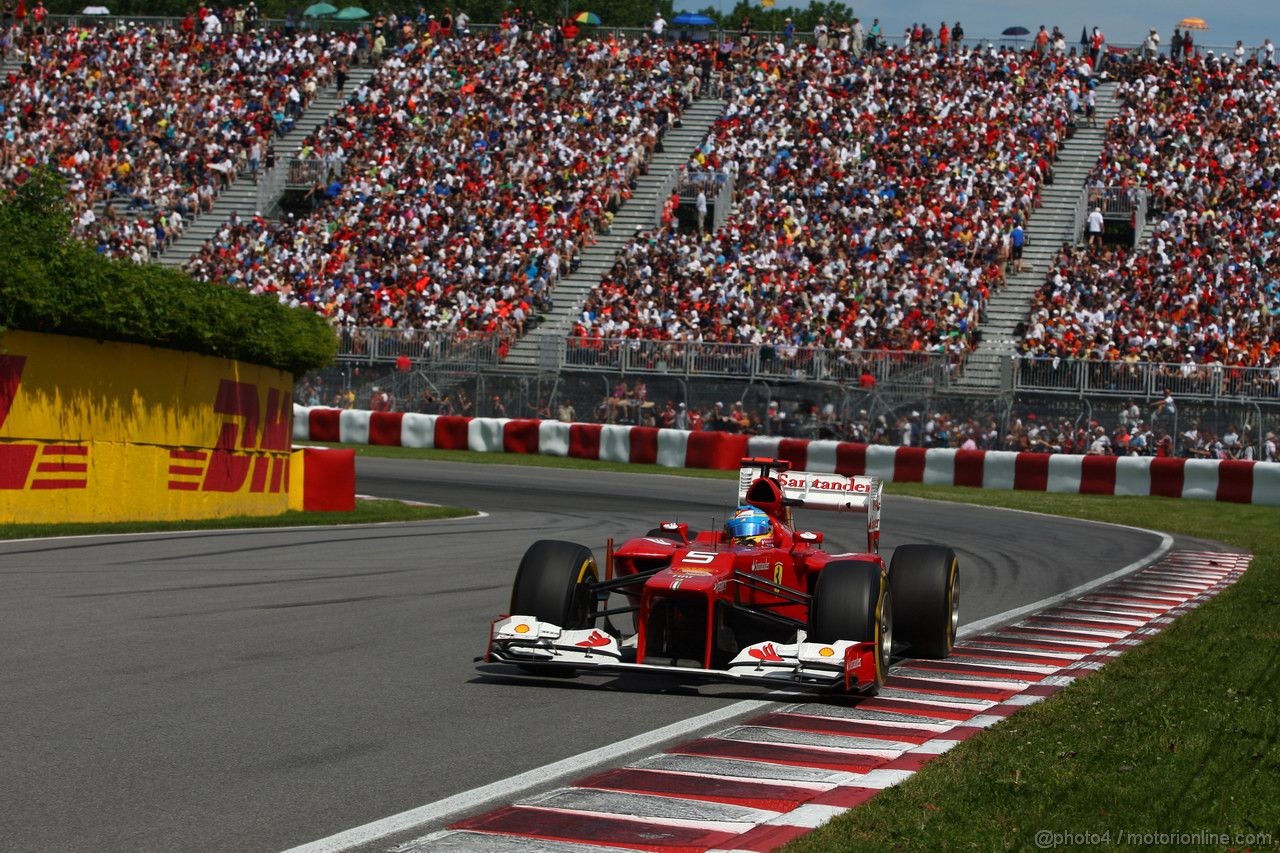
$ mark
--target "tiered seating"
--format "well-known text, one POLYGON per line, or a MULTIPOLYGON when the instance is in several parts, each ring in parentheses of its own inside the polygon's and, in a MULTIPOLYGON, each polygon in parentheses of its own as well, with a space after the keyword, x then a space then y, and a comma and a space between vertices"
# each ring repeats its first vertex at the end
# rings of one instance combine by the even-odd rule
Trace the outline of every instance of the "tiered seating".
POLYGON ((1140 187, 1150 193, 1154 229, 1151 239, 1137 251, 1113 248, 1090 251, 1065 248, 1049 273, 1028 321, 1022 351, 1026 354, 1195 365, 1280 366, 1280 276, 1276 275, 1280 230, 1274 225, 1280 212, 1280 166, 1273 153, 1271 114, 1280 91, 1280 78, 1257 67, 1193 60, 1184 65, 1152 64, 1119 87, 1125 106, 1110 127, 1106 147, 1090 183, 1096 186, 1140 187))
POLYGON ((307 137, 303 154, 341 164, 341 178, 324 192, 329 198, 311 215, 280 223, 252 220, 228 224, 187 267, 198 279, 221 279, 315 308, 342 325, 494 332, 509 340, 524 332, 533 308, 549 299, 551 285, 630 193, 630 183, 659 139, 659 128, 682 110, 698 71, 674 48, 649 48, 627 41, 584 41, 562 49, 540 38, 508 38, 496 30, 492 36, 411 43, 386 59, 376 76, 340 112, 307 137))
POLYGON ((909 55, 894 51, 858 60, 850 53, 826 52, 761 53, 736 69, 727 113, 696 157, 696 166, 737 172, 737 209, 720 230, 710 235, 679 233, 669 227, 631 243, 588 305, 574 334, 583 337, 629 337, 960 353, 968 349, 991 289, 1002 285, 1010 230, 1031 216, 1050 161, 1073 125, 1066 92, 1078 84, 1069 71, 1028 54, 909 55))
POLYGON ((308 35, 289 38, 273 31, 194 37, 176 30, 122 25, 116 28, 62 27, 25 37, 21 45, 27 60, 1 84, 6 132, 0 146, 0 180, 9 185, 20 182, 31 167, 50 162, 66 177, 74 205, 75 231, 110 256, 147 260, 174 238, 192 216, 210 210, 217 194, 245 170, 260 170, 273 135, 290 126, 319 88, 329 85, 335 62, 347 56, 351 42, 346 37, 308 35))

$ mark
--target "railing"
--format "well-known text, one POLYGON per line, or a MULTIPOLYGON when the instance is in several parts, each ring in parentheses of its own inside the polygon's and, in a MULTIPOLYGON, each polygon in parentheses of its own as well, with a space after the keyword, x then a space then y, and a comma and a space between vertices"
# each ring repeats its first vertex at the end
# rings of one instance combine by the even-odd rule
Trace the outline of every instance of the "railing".
POLYGON ((338 360, 379 362, 396 361, 402 356, 419 365, 428 364, 437 367, 479 368, 498 365, 499 337, 491 333, 471 333, 462 337, 455 331, 409 329, 349 328, 338 329, 339 347, 338 360))
MULTIPOLYGON (((964 368, 964 359, 943 354, 876 350, 842 350, 817 347, 759 346, 750 344, 619 339, 588 339, 545 336, 543 372, 602 372, 776 382, 819 382, 935 392, 953 389, 964 368)), ((1096 397, 1118 396, 1153 399, 1171 392, 1176 398, 1203 400, 1251 400, 1280 402, 1280 367, 1246 367, 1211 364, 1094 361, 1010 355, 1013 391, 1096 397)), ((339 361, 392 362, 404 357, 417 367, 501 370, 499 335, 473 332, 462 337, 451 331, 409 329, 345 328, 339 330, 339 361)))
POLYGON ((306 159, 298 157, 291 157, 287 164, 287 174, 285 180, 286 186, 312 188, 320 182, 327 182, 330 176, 336 172, 337 168, 333 162, 323 159, 306 159))
POLYGON ((671 168, 664 178, 655 196, 658 201, 654 206, 651 227, 660 228, 665 204, 675 190, 681 174, 681 168, 671 168))
POLYGON ((1135 214, 1140 204, 1145 204, 1146 191, 1137 187, 1089 187, 1089 205, 1101 208, 1105 218, 1128 219, 1135 214))
POLYGON ((1148 193, 1144 188, 1136 187, 1085 186, 1077 202, 1073 214, 1073 233, 1075 241, 1079 242, 1083 236, 1084 226, 1090 210, 1097 207, 1107 219, 1123 219, 1131 221, 1134 227, 1134 248, 1138 245, 1139 238, 1145 226, 1148 207, 1148 193))
POLYGON ((1073 212, 1072 243, 1078 243, 1083 240, 1085 224, 1089 213, 1089 190, 1086 188, 1081 191, 1073 212))
POLYGON ((942 354, 832 349, 808 347, 775 347, 746 344, 615 339, 599 340, 569 338, 564 341, 560 370, 606 370, 624 373, 659 374, 690 377, 744 379, 778 382, 830 382, 844 384, 896 383, 931 390, 949 385, 957 365, 948 357, 942 354))
POLYGON ((270 216, 271 211, 284 192, 288 170, 278 165, 269 170, 260 170, 256 190, 256 208, 260 215, 270 216))
POLYGON ((1149 194, 1145 191, 1141 191, 1135 208, 1134 217, 1134 249, 1139 248, 1140 238, 1144 232, 1146 224, 1148 208, 1149 194))
POLYGON ((1176 398, 1208 400, 1280 400, 1280 367, 1255 368, 1212 364, 1084 361, 1053 358, 1013 356, 1013 382, 1015 391, 1031 391, 1068 394, 1076 396, 1118 396, 1153 398, 1169 392, 1176 398))
POLYGON ((681 166, 678 171, 678 179, 677 188, 682 197, 691 198, 696 195, 699 190, 707 191, 709 195, 715 196, 719 194, 723 186, 731 180, 731 176, 727 170, 691 170, 686 166, 681 166))
POLYGON ((715 231, 722 225, 732 207, 735 183, 734 174, 727 170, 690 170, 684 165, 677 170, 677 179, 675 188, 685 200, 693 199, 700 189, 708 194, 713 213, 712 220, 708 225, 709 231, 715 231))
POLYGON ((729 170, 726 174, 726 180, 720 183, 715 200, 714 213, 712 225, 712 231, 718 230, 723 224, 732 208, 735 190, 735 173, 729 170))

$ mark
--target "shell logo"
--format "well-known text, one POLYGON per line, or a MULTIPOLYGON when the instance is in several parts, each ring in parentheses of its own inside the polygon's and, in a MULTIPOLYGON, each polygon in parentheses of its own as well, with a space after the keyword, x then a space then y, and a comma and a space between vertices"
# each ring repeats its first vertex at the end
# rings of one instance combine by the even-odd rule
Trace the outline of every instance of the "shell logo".
POLYGON ((520 634, 527 634, 530 630, 530 625, 522 623, 516 625, 513 629, 515 633, 520 634))
POLYGON ((828 647, 824 647, 818 650, 818 654, 823 657, 831 657, 835 655, 834 649, 828 647))

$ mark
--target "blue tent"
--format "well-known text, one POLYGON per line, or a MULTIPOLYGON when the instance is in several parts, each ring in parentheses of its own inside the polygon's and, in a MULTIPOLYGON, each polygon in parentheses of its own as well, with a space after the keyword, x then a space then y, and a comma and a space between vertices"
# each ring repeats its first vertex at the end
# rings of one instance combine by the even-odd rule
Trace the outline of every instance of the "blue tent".
POLYGON ((682 13, 675 16, 671 21, 677 26, 711 27, 715 25, 715 20, 708 16, 697 13, 682 13))

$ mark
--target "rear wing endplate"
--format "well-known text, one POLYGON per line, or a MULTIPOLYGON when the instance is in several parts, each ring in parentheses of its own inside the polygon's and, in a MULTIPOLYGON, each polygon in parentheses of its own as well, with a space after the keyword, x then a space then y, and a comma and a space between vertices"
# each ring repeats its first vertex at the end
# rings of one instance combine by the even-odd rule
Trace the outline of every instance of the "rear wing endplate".
POLYGON ((789 464, 783 460, 753 458, 742 460, 738 485, 738 504, 744 504, 749 487, 757 478, 768 477, 778 483, 784 500, 789 505, 809 509, 867 514, 868 548, 873 553, 878 553, 880 518, 883 483, 878 477, 859 475, 846 475, 788 470, 789 464))

